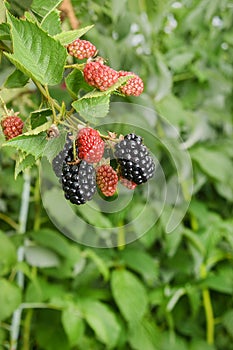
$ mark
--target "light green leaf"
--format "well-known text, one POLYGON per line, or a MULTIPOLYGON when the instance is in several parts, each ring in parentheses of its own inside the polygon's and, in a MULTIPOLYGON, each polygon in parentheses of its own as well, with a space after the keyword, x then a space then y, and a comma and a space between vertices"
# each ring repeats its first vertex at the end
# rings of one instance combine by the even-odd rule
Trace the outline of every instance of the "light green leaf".
POLYGON ((79 307, 75 304, 71 302, 70 301, 66 308, 62 311, 62 315, 61 320, 62 320, 62 324, 69 340, 70 346, 72 347, 79 344, 80 340, 84 334, 85 326, 79 307))
POLYGON ((231 180, 233 171, 233 163, 228 156, 220 151, 211 149, 206 147, 198 147, 191 150, 191 156, 198 164, 204 172, 212 178, 222 182, 227 183, 231 180))
POLYGON ((18 287, 12 283, 4 279, 0 279, 0 306, 1 304, 0 311, 0 321, 2 321, 6 319, 11 316, 11 315, 20 304, 21 302, 21 292, 19 288, 20 287, 18 287))
POLYGON ((77 39, 83 35, 88 31, 93 28, 94 25, 90 25, 83 28, 70 31, 60 33, 60 34, 55 35, 55 37, 54 38, 59 41, 63 45, 67 45, 77 39))
POLYGON ((107 266, 105 261, 97 254, 96 254, 94 250, 88 249, 86 249, 85 252, 85 257, 87 257, 91 259, 95 264, 98 268, 100 272, 103 276, 105 281, 107 281, 109 278, 109 271, 108 266, 107 266))
POLYGON ((143 319, 143 321, 135 324, 130 328, 129 335, 129 342, 133 349, 136 350, 140 350, 144 349, 149 350, 160 350, 158 346, 158 342, 159 332, 156 328, 155 324, 146 319, 143 319))
POLYGON ((58 84, 62 79, 64 67, 67 55, 66 50, 60 43, 51 37, 34 23, 24 20, 19 20, 8 14, 8 21, 11 25, 11 32, 14 50, 13 54, 5 53, 8 59, 20 70, 25 74, 43 84, 54 85, 58 84))
POLYGON ((143 251, 136 249, 126 249, 121 252, 121 257, 127 266, 132 269, 141 274, 146 281, 150 284, 154 284, 154 283, 158 278, 159 273, 158 269, 158 265, 152 257, 147 253, 143 251))
POLYGON ((112 274, 111 281, 111 287, 114 299, 120 310, 125 319, 129 322, 133 323, 141 320, 146 310, 148 301, 146 291, 143 285, 140 281, 135 275, 130 272, 126 270, 114 270, 112 274))
POLYGON ((106 345, 110 349, 115 347, 117 343, 120 334, 121 328, 113 311, 106 305, 98 301, 86 300, 82 302, 81 306, 83 313, 85 319, 89 325, 94 331, 98 339, 106 345))
POLYGON ((52 123, 52 121, 49 121, 31 130, 28 130, 30 131, 24 133, 24 136, 28 136, 35 135, 41 134, 40 133, 48 130, 52 123))
POLYGON ((2 276, 8 273, 16 262, 17 261, 16 250, 15 246, 13 244, 6 234, 0 231, 0 276, 2 276))
POLYGON ((52 10, 48 15, 44 17, 41 23, 41 28, 47 32, 52 36, 53 36, 61 32, 62 31, 61 27, 60 12, 61 11, 56 10, 52 10))
POLYGON ((33 135, 27 136, 21 135, 6 142, 1 146, 6 146, 13 147, 24 152, 28 155, 30 154, 34 156, 36 160, 37 159, 43 154, 47 141, 45 135, 33 135))
POLYGON ((36 161, 34 156, 30 154, 28 155, 23 154, 23 157, 19 155, 16 160, 15 169, 15 175, 14 173, 15 179, 16 179, 20 172, 24 171, 25 169, 30 168, 34 165, 36 161))
POLYGON ((73 103, 72 104, 72 105, 78 113, 88 121, 92 123, 97 123, 99 118, 103 118, 107 115, 109 111, 110 97, 109 95, 105 96, 87 98, 83 98, 78 100, 73 103))
POLYGON ((33 232, 29 235, 33 238, 33 240, 39 244, 44 246, 54 251, 60 255, 66 258, 69 254, 70 247, 65 238, 59 233, 50 229, 40 229, 39 231, 33 232))
POLYGON ((44 156, 51 162, 63 148, 66 140, 67 133, 65 132, 61 132, 59 136, 55 138, 49 139, 44 151, 44 156))
POLYGON ((25 258, 28 263, 32 266, 36 266, 42 268, 46 268, 50 267, 59 266, 60 264, 60 259, 59 259, 57 254, 56 254, 52 251, 51 250, 41 246, 29 246, 25 248, 25 258))
POLYGON ((42 17, 46 16, 49 12, 53 11, 56 7, 58 7, 62 0, 45 0, 47 1, 41 0, 33 0, 31 7, 31 9, 42 17))
POLYGON ((4 84, 4 87, 9 89, 12 88, 18 88, 24 86, 25 86, 29 79, 24 73, 17 69, 9 76, 8 77, 4 84))

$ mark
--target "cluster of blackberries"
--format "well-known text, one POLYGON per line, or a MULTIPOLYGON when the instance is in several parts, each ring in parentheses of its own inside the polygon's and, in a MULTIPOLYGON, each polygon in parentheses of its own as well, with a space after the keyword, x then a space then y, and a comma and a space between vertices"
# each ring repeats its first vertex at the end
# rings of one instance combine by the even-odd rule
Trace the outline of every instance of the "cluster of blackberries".
POLYGON ((108 164, 100 162, 104 154, 104 148, 98 137, 103 141, 97 131, 91 128, 82 128, 73 144, 69 133, 63 149, 53 160, 52 165, 56 176, 60 178, 65 197, 70 202, 78 205, 83 204, 92 199, 98 188, 106 196, 111 196, 116 192, 118 180, 129 189, 133 189, 138 185, 144 183, 154 176, 155 168, 155 164, 147 148, 143 143, 141 137, 132 133, 125 136, 123 140, 116 140, 113 152, 117 165, 115 170, 110 164, 110 160, 108 164))

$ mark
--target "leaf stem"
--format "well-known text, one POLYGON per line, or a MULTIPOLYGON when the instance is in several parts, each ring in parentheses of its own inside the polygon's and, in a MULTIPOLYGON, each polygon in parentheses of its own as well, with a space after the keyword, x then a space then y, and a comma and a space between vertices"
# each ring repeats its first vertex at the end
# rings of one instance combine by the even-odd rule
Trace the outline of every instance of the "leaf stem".
MULTIPOLYGON (((208 288, 204 288, 202 292, 203 301, 206 319, 206 335, 207 343, 210 345, 214 344, 214 318, 212 305, 211 300, 210 293, 208 288)), ((205 265, 203 264, 202 263, 200 274, 202 279, 206 278, 207 274, 207 270, 205 265)))
POLYGON ((8 114, 8 110, 4 101, 2 97, 1 96, 0 94, 0 100, 4 110, 6 114, 8 114))
POLYGON ((31 322, 33 314, 33 309, 28 309, 26 315, 24 322, 23 342, 23 350, 30 350, 30 334, 31 322))
POLYGON ((16 222, 6 215, 2 213, 0 213, 0 219, 4 221, 8 224, 13 228, 16 230, 18 230, 19 226, 16 222))

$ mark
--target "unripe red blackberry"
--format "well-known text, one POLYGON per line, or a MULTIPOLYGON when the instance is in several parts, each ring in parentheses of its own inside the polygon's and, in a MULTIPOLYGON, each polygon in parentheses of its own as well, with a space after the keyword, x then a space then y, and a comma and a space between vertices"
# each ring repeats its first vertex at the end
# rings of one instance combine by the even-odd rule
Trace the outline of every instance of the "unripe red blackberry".
POLYGON ((119 77, 131 75, 134 76, 128 80, 125 85, 120 86, 119 90, 121 93, 126 95, 129 96, 129 95, 138 96, 143 92, 144 86, 142 79, 134 73, 132 72, 123 71, 119 71, 118 73, 118 77, 119 77))
POLYGON ((90 42, 86 40, 77 39, 68 45, 67 46, 68 53, 73 56, 81 60, 87 58, 93 57, 97 51, 95 46, 90 42))
POLYGON ((155 165, 153 160, 149 153, 148 149, 142 142, 142 138, 134 134, 127 134, 122 141, 115 145, 115 152, 114 154, 119 164, 119 172, 122 177, 134 182, 134 183, 138 185, 144 183, 154 175, 155 169, 155 165))
POLYGON ((121 176, 120 177, 120 183, 127 188, 131 190, 134 190, 137 186, 137 184, 132 181, 129 180, 121 176))
POLYGON ((92 128, 88 127, 80 130, 77 136, 77 140, 76 143, 78 147, 78 156, 79 158, 84 160, 89 163, 96 163, 98 162, 102 159, 104 151, 104 147, 105 145, 97 130, 96 130, 92 128))
POLYGON ((96 181, 99 188, 102 193, 106 196, 112 196, 116 191, 118 181, 118 177, 116 172, 111 166, 106 164, 107 165, 102 165, 96 168, 96 181))
POLYGON ((102 91, 104 91, 111 87, 113 85, 118 81, 118 73, 113 69, 107 66, 100 62, 96 61, 91 61, 93 62, 88 62, 85 66, 83 73, 85 81, 90 85, 97 88, 102 91))
POLYGON ((1 124, 3 131, 4 134, 6 138, 6 140, 9 140, 22 134, 24 124, 21 118, 16 115, 11 115, 13 116, 6 116, 3 120, 2 118, 1 124))

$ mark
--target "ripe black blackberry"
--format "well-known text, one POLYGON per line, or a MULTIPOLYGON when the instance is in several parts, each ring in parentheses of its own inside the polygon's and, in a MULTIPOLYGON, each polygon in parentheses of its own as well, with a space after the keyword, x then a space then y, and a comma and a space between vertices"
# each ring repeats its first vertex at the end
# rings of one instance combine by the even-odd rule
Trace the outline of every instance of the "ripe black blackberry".
POLYGON ((66 141, 65 144, 63 148, 52 161, 52 167, 55 173, 58 178, 61 178, 62 172, 63 163, 64 163, 66 157, 67 157, 69 149, 72 147, 72 141, 70 137, 73 134, 69 132, 67 135, 66 141))
POLYGON ((155 169, 155 165, 153 160, 149 153, 148 149, 142 142, 142 138, 132 133, 124 136, 124 140, 115 145, 115 152, 114 154, 119 164, 119 172, 122 177, 134 182, 138 185, 144 183, 150 179, 154 175, 155 169))
POLYGON ((92 199, 96 191, 96 175, 95 170, 92 164, 90 164, 83 160, 78 163, 79 164, 72 163, 73 159, 73 149, 71 148, 68 153, 63 164, 62 171, 62 185, 65 196, 65 198, 74 204, 78 205, 83 204, 92 199))

